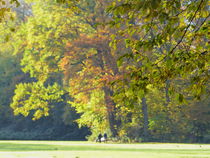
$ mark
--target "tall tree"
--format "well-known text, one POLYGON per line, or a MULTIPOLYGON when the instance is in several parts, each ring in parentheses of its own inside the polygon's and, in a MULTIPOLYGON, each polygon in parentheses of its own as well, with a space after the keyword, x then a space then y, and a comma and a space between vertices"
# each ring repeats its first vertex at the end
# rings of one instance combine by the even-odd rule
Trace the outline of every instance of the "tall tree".
MULTIPOLYGON (((119 128, 120 122, 117 118, 117 110, 116 103, 112 100, 113 93, 112 89, 108 83, 114 78, 119 75, 119 72, 117 64, 117 54, 109 48, 110 37, 112 30, 107 28, 107 26, 101 25, 108 21, 109 17, 105 13, 105 8, 109 3, 106 1, 101 1, 90 3, 93 1, 87 1, 87 0, 80 3, 79 8, 86 11, 82 13, 85 21, 93 31, 86 35, 80 33, 80 35, 75 41, 69 42, 68 46, 69 52, 67 52, 63 61, 63 67, 65 71, 65 74, 67 81, 70 79, 70 95, 74 95, 73 96, 75 100, 71 102, 81 114, 84 116, 90 112, 87 111, 92 109, 84 109, 82 111, 80 106, 84 106, 91 103, 95 106, 92 110, 96 117, 95 118, 97 124, 101 124, 103 128, 101 127, 96 132, 100 132, 101 128, 104 130, 108 130, 108 126, 113 136, 117 136, 118 134, 117 129, 119 128), (92 100, 94 96, 98 99, 98 105, 94 105, 91 100, 92 100), (103 100, 101 97, 97 98, 97 95, 92 95, 99 91, 103 97, 103 100), (100 112, 103 119, 97 117, 100 112), (103 108, 97 107, 96 106, 100 106, 100 103, 103 108), (99 122, 100 119, 103 122, 99 122), (103 109, 103 111, 99 111, 103 109)), ((92 124, 94 122, 94 118, 90 124, 90 122, 81 117, 80 122, 89 122, 88 125, 94 128, 92 124)))

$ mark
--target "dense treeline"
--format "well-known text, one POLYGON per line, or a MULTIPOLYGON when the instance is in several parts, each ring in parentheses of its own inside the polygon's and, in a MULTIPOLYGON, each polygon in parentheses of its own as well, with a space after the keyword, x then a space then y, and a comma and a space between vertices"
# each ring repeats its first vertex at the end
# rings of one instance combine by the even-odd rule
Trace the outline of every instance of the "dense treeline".
POLYGON ((210 142, 210 109, 209 86, 209 67, 208 22, 209 16, 207 0, 194 1, 190 0, 186 1, 175 0, 171 1, 159 0, 149 0, 145 1, 133 0, 106 0, 55 1, 51 0, 43 1, 39 0, 33 1, 28 0, 27 2, 21 2, 19 7, 15 7, 12 12, 7 13, 0 25, 0 80, 0 100, 1 111, 0 139, 47 139, 80 140, 86 138, 93 141, 99 133, 106 132, 114 140, 129 142, 154 141, 167 142, 210 142))

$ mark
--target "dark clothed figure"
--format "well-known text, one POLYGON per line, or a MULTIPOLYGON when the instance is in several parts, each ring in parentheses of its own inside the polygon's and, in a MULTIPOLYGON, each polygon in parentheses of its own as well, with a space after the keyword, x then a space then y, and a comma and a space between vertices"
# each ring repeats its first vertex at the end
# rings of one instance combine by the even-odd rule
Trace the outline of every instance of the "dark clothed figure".
POLYGON ((106 142, 107 140, 107 135, 108 134, 104 133, 104 138, 106 142))
POLYGON ((101 144, 101 140, 102 136, 100 133, 98 136, 98 140, 101 144))

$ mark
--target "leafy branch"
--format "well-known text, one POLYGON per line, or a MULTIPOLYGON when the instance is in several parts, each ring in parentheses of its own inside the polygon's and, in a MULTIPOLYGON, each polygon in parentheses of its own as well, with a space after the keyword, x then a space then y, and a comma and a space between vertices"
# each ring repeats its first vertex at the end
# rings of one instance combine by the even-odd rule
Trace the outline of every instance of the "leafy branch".
POLYGON ((186 28, 181 38, 177 43, 172 49, 169 53, 170 54, 174 53, 173 52, 177 47, 183 40, 188 30, 191 25, 191 24, 199 10, 200 10, 200 8, 204 0, 201 0, 201 1, 197 9, 191 19, 190 22, 186 28))

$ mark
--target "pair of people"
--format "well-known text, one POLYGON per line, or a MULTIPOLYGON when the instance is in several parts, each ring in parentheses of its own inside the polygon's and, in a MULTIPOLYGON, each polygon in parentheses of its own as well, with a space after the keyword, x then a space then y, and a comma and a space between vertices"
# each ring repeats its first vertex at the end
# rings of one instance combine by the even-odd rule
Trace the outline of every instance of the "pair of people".
POLYGON ((98 136, 98 140, 97 138, 98 142, 102 143, 100 142, 106 142, 107 140, 107 134, 105 132, 103 136, 102 136, 101 132, 98 136))

